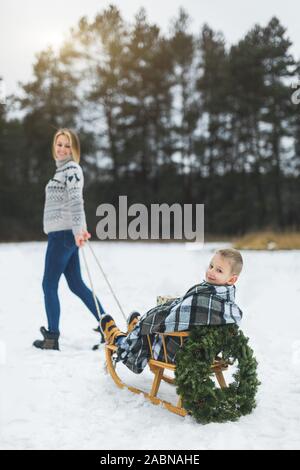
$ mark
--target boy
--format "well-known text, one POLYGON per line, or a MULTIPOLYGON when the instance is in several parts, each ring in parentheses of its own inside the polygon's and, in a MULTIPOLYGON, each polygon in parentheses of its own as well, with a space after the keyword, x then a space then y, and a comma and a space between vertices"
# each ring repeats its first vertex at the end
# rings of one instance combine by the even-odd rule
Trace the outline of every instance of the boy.
MULTIPOLYGON (((161 337, 155 333, 182 331, 190 330, 193 326, 216 325, 221 325, 233 323, 239 324, 242 318, 242 312, 234 302, 235 294, 235 284, 243 266, 242 256, 237 250, 231 248, 218 250, 211 260, 206 272, 205 281, 190 288, 184 296, 167 302, 150 310, 141 318, 138 312, 133 312, 128 318, 128 330, 126 334, 120 331, 110 315, 104 315, 101 320, 101 326, 107 344, 114 344, 118 346, 117 355, 117 361, 121 361, 131 370, 135 373, 141 373, 150 358, 150 352, 147 335, 150 335, 154 359, 163 360, 163 352, 161 337)), ((168 360, 173 363, 179 347, 179 339, 175 337, 166 337, 168 360)))

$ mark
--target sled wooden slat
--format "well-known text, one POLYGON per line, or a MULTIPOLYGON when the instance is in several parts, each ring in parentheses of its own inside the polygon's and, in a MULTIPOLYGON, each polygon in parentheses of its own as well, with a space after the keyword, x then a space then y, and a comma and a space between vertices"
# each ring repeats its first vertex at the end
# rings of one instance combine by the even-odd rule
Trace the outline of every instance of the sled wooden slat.
MULTIPOLYGON (((175 384, 175 378, 164 374, 165 370, 168 370, 175 373, 176 368, 176 364, 173 364, 168 361, 166 344, 165 340, 167 336, 175 337, 179 337, 182 346, 184 339, 189 336, 189 332, 176 332, 174 333, 159 333, 162 341, 165 361, 159 361, 154 359, 150 336, 148 334, 148 342, 151 354, 151 358, 148 363, 150 369, 154 376, 150 393, 148 393, 135 387, 130 386, 124 383, 116 372, 116 367, 113 360, 113 356, 117 349, 116 345, 110 345, 106 344, 105 349, 107 369, 116 385, 121 388, 125 388, 134 393, 144 395, 144 397, 156 405, 160 404, 170 411, 183 417, 187 415, 187 411, 182 407, 182 400, 179 395, 177 403, 178 404, 174 405, 157 397, 162 380, 173 385, 175 384)), ((223 358, 217 358, 214 362, 211 367, 221 388, 227 387, 223 374, 223 371, 228 369, 228 364, 221 359, 223 358)))
POLYGON ((176 406, 168 402, 157 397, 157 395, 161 381, 164 369, 161 367, 156 367, 154 379, 150 393, 144 391, 134 387, 128 385, 124 383, 118 375, 115 367, 113 363, 113 355, 116 351, 117 347, 113 345, 106 345, 105 348, 106 359, 106 363, 107 369, 115 383, 119 388, 125 388, 132 392, 136 394, 142 394, 143 396, 154 404, 157 405, 161 404, 168 410, 181 416, 186 416, 187 412, 180 406, 176 406))
POLYGON ((171 364, 167 362, 158 361, 153 359, 150 359, 148 364, 154 367, 164 368, 175 372, 176 366, 175 364, 171 364))

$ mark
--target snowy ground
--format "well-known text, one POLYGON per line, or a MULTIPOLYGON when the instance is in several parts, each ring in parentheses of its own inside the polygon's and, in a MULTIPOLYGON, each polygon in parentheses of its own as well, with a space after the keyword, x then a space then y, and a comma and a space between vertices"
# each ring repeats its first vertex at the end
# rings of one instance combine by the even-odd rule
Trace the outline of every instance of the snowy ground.
MULTIPOLYGON (((237 301, 244 312, 242 328, 248 337, 259 362, 259 377, 262 383, 257 398, 258 406, 254 412, 235 423, 200 425, 195 423, 191 417, 182 418, 145 401, 143 397, 118 389, 105 372, 103 350, 93 352, 90 347, 97 342, 97 336, 92 330, 96 322, 78 299, 69 292, 64 279, 60 283, 61 308, 61 352, 35 350, 31 345, 32 341, 41 336, 38 332, 40 325, 46 325, 41 287, 46 243, 0 244, 0 394, 0 449, 277 449, 300 449, 300 320, 299 315, 300 293, 300 252, 243 252, 245 268, 237 286, 237 301)), ((183 244, 106 243, 93 242, 94 248, 115 289, 126 312, 137 309, 143 312, 156 304, 156 294, 182 295, 192 284, 202 280, 203 273, 215 245, 207 244, 203 250, 194 251, 183 244)), ((124 322, 93 260, 87 252, 97 292, 108 312, 113 313, 122 328, 124 322)), ((147 387, 151 376, 148 371, 137 377, 123 368, 121 374, 129 383, 147 387)), ((169 392, 165 387, 164 394, 167 399, 169 392)))

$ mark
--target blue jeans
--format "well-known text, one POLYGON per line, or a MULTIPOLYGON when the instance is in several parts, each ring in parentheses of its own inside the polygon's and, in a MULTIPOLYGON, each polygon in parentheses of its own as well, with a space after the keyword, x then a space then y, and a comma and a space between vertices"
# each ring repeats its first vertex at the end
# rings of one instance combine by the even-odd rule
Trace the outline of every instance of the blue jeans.
MULTIPOLYGON (((85 284, 82 279, 81 274, 78 248, 75 243, 75 239, 71 230, 50 232, 48 236, 48 243, 45 262, 45 267, 42 287, 43 286, 45 305, 48 321, 48 328, 51 333, 59 333, 60 305, 58 295, 58 286, 61 275, 64 274, 71 291, 81 299, 98 321, 100 320, 98 314, 95 304, 92 292, 85 284)), ((101 315, 105 314, 105 311, 97 298, 98 305, 101 315)))

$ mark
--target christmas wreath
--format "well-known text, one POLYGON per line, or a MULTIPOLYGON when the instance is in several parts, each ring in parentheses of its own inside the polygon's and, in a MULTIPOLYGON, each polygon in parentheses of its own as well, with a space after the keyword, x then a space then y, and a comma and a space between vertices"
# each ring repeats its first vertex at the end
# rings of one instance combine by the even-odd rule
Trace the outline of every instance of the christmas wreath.
POLYGON ((259 383, 257 376, 257 362, 253 354, 253 350, 248 346, 248 340, 236 325, 225 325, 223 326, 216 326, 198 327, 192 330, 189 337, 182 348, 176 355, 176 366, 175 381, 177 388, 177 392, 182 398, 184 407, 199 423, 234 421, 243 415, 249 414, 256 407, 255 397, 259 383), (217 356, 222 358, 226 362, 237 367, 232 377, 233 381, 227 387, 222 389, 218 387, 213 379, 214 373, 211 366, 217 356))

